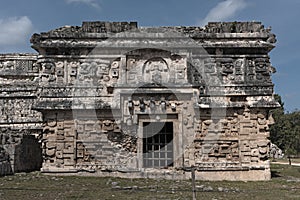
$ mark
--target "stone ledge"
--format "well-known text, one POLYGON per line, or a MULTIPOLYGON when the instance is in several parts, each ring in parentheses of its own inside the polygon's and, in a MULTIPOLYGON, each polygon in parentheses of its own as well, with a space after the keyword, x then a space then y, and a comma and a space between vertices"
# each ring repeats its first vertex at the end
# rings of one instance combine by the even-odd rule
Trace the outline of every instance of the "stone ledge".
MULTIPOLYGON (((68 170, 60 170, 52 171, 42 170, 43 173, 50 175, 83 176, 106 177, 130 178, 148 178, 155 179, 180 180, 187 180, 191 179, 191 172, 175 171, 169 170, 149 171, 137 172, 133 171, 128 173, 121 172, 115 171, 117 172, 82 172, 84 171, 79 172, 72 170, 68 170)), ((197 171, 195 172, 196 180, 223 181, 266 181, 271 179, 270 169, 263 170, 259 170, 239 171, 203 171, 201 172, 197 171)))

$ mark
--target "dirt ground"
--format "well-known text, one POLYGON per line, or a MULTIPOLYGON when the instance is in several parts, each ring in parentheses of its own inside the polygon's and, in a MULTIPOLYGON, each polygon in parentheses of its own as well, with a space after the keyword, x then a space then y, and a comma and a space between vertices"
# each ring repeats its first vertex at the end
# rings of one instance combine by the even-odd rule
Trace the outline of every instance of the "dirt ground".
MULTIPOLYGON (((115 199, 119 200, 128 199, 179 199, 192 199, 192 184, 190 180, 179 181, 177 180, 167 180, 161 179, 157 180, 149 179, 131 179, 109 178, 90 177, 68 176, 53 176, 45 175, 39 172, 34 172, 30 173, 21 173, 11 176, 0 177, 0 200, 11 199, 23 199, 27 200, 40 199, 46 200, 61 199, 97 199, 102 200, 115 199)), ((277 164, 272 164, 272 181, 246 182, 241 182, 219 181, 214 182, 204 181, 196 181, 196 192, 197 199, 219 200, 224 199, 228 200, 233 199, 270 199, 274 200, 285 199, 300 199, 300 167, 296 166, 281 165, 277 164)))

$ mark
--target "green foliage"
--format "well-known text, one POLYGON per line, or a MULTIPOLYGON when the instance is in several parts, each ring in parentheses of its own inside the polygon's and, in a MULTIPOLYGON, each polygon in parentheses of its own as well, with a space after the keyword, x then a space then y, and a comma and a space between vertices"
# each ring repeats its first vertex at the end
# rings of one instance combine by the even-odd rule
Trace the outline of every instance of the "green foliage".
POLYGON ((276 144, 279 148, 283 149, 288 156, 291 155, 296 155, 300 154, 300 111, 296 111, 289 113, 284 113, 283 103, 280 96, 279 95, 275 95, 275 99, 280 103, 281 107, 276 109, 272 112, 273 117, 275 121, 275 124, 270 127, 270 138, 272 142, 276 144))

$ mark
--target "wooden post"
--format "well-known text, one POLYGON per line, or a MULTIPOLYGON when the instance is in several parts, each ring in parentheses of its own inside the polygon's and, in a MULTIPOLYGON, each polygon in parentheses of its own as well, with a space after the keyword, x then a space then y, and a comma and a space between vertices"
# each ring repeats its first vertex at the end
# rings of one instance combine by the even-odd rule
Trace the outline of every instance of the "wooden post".
POLYGON ((195 167, 193 166, 191 167, 191 171, 192 185, 193 199, 194 200, 196 200, 196 192, 195 177, 195 167))

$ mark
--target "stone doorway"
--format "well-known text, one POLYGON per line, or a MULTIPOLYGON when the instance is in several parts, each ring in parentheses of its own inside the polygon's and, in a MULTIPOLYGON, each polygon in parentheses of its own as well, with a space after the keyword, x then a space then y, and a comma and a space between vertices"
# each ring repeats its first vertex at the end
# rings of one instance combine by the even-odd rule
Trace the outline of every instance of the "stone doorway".
POLYGON ((174 133, 173 128, 173 122, 143 122, 143 168, 165 168, 173 166, 174 161, 173 142, 174 133))

